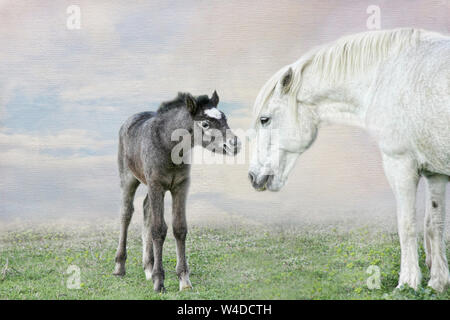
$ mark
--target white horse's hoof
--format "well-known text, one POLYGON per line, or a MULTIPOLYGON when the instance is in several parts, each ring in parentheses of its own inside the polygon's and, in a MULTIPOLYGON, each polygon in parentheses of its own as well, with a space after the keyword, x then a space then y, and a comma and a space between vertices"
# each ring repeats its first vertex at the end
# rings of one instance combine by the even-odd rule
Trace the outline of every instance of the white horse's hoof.
POLYGON ((400 289, 405 286, 408 286, 413 289, 417 291, 421 283, 421 276, 420 272, 407 272, 409 273, 404 272, 406 273, 401 273, 397 289, 400 289))
POLYGON ((448 287, 450 287, 450 277, 433 277, 429 280, 428 285, 428 286, 432 288, 436 291, 442 293, 448 287))
POLYGON ((399 282, 396 288, 397 289, 404 289, 405 287, 409 287, 416 291, 418 290, 419 286, 419 282, 415 281, 410 281, 412 282, 399 282))
POLYGON ((426 259, 426 263, 427 267, 431 270, 432 264, 431 256, 430 258, 427 254, 426 259))

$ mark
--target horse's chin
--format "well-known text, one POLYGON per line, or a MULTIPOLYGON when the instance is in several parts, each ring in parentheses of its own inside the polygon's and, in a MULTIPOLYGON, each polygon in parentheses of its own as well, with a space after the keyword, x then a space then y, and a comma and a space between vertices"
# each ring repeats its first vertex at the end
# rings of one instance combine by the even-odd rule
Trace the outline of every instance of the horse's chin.
POLYGON ((272 192, 276 192, 280 191, 283 187, 285 183, 285 182, 279 180, 272 176, 273 177, 269 179, 266 184, 265 187, 267 190, 272 192))
POLYGON ((270 185, 272 186, 266 186, 266 189, 269 191, 273 192, 277 192, 281 190, 283 188, 280 186, 274 186, 270 185))

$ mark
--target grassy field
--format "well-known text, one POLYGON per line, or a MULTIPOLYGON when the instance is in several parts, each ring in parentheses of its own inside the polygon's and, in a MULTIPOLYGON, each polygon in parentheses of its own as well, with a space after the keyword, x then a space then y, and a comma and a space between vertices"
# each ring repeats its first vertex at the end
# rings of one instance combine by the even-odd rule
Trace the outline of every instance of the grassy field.
POLYGON ((430 275, 424 264, 424 251, 420 248, 421 266, 424 276, 423 287, 417 293, 410 289, 394 290, 398 279, 400 252, 397 234, 384 231, 373 232, 366 228, 343 232, 337 228, 306 227, 298 228, 276 227, 269 230, 263 227, 232 227, 220 228, 192 227, 188 236, 187 251, 194 290, 179 292, 175 269, 175 246, 173 237, 170 231, 164 249, 164 265, 166 272, 166 294, 153 293, 151 284, 145 280, 141 265, 141 251, 140 228, 134 224, 131 229, 128 250, 127 273, 122 279, 112 275, 118 228, 110 225, 101 227, 73 228, 39 227, 5 230, 0 233, 0 299, 450 299, 450 290, 439 295, 425 285, 430 275), (372 265, 378 266, 381 271, 381 288, 369 290, 366 283, 368 276, 366 269, 372 265), (66 284, 70 276, 66 272, 70 264, 80 267, 80 289, 68 289, 66 284))

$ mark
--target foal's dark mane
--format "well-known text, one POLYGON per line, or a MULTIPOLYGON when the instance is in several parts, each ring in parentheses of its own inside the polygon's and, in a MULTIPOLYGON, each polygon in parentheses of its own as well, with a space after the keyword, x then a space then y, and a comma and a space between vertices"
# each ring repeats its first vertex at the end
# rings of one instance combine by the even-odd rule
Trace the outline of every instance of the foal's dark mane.
MULTIPOLYGON (((178 94, 173 100, 164 102, 160 105, 156 113, 161 114, 173 109, 185 106, 185 104, 186 96, 190 94, 189 93, 185 93, 179 92, 178 94)), ((206 95, 202 95, 195 98, 198 106, 200 107, 209 103, 210 101, 209 97, 206 95)))

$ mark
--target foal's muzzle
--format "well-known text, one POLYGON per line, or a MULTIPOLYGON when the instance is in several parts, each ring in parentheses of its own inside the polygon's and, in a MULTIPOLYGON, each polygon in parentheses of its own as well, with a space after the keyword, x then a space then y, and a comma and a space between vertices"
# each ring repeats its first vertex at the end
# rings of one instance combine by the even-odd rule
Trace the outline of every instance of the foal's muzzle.
POLYGON ((227 140, 226 143, 223 144, 223 149, 227 155, 235 155, 239 152, 241 148, 241 144, 240 139, 236 136, 235 136, 227 140))

